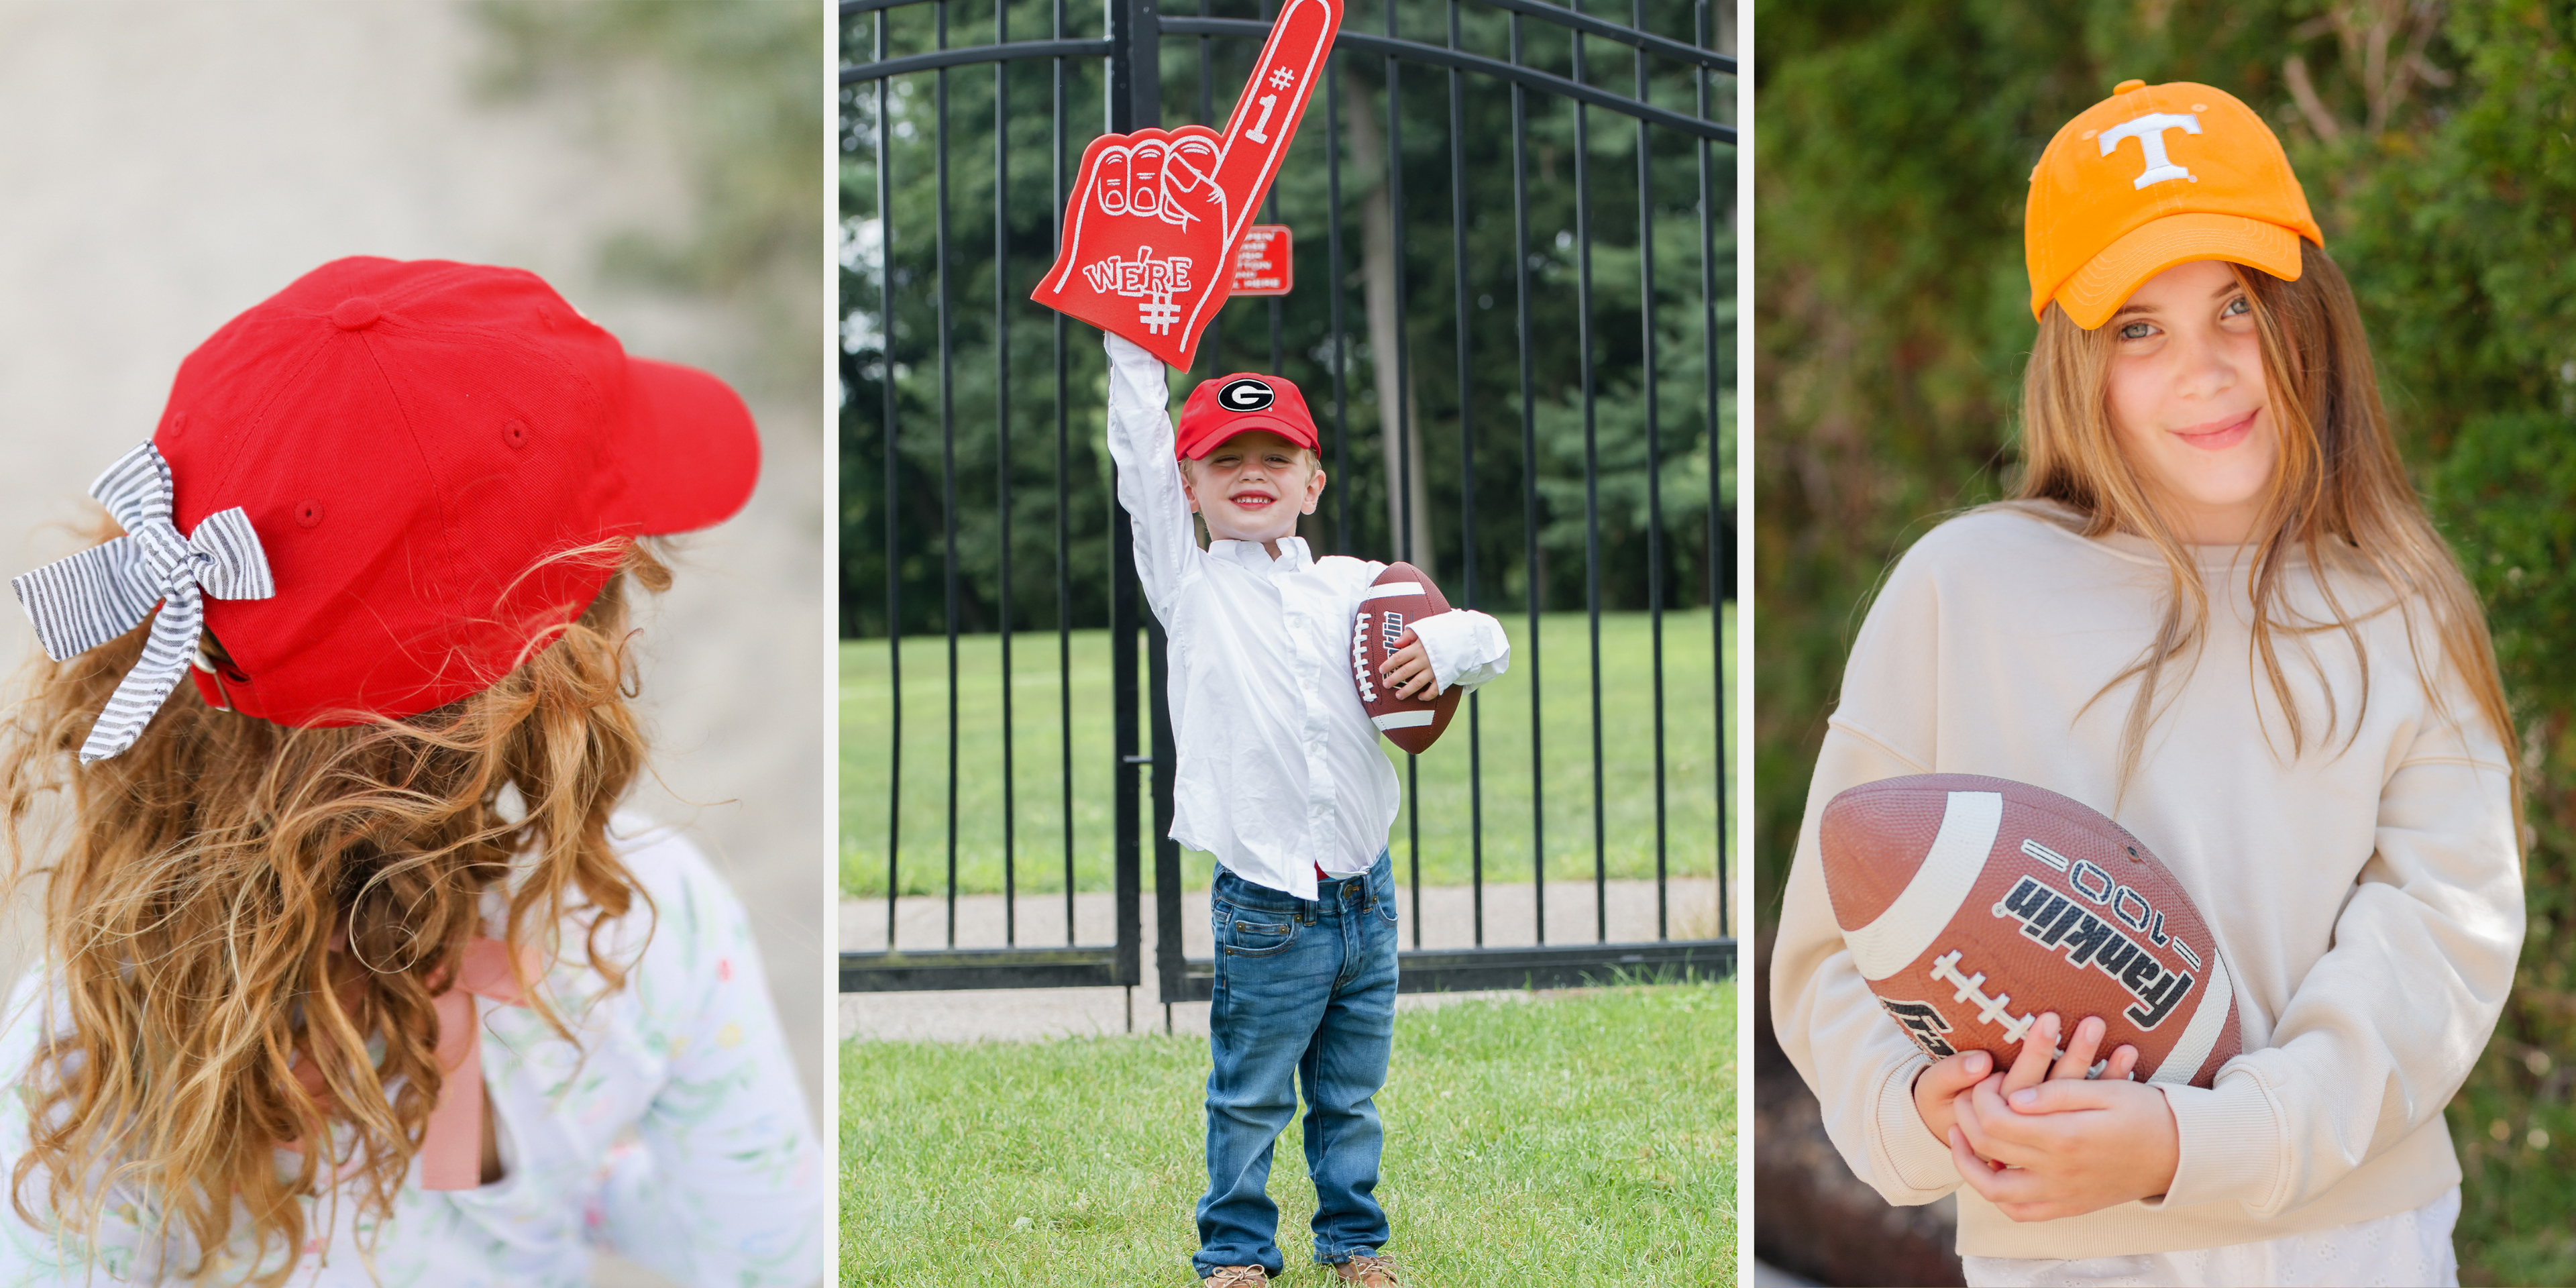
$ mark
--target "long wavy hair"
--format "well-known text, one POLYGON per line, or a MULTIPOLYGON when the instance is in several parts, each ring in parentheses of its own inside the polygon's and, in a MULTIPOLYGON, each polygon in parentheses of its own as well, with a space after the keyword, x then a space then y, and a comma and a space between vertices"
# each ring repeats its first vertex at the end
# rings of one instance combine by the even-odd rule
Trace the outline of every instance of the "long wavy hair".
MULTIPOLYGON (((663 591, 669 570, 644 544, 620 539, 561 555, 613 567, 607 587, 578 618, 536 635, 513 668, 483 691, 416 718, 291 730, 211 706, 184 683, 129 752, 82 768, 75 753, 111 691, 141 655, 144 629, 64 663, 35 662, 0 734, 0 792, 8 859, 0 891, 41 876, 46 969, 55 974, 69 1028, 46 1033, 26 1080, 32 1147, 11 1174, 11 1201, 24 1219, 94 1244, 110 1193, 139 1213, 142 1239, 167 1276, 273 1285, 286 1281, 307 1248, 305 1195, 357 1203, 361 1222, 390 1215, 443 1082, 434 999, 457 974, 493 887, 506 894, 506 943, 549 960, 580 952, 613 989, 625 980, 602 931, 646 899, 605 835, 612 811, 644 765, 647 741, 635 712, 625 581, 663 591), (299 1063, 320 1074, 318 1095, 298 1080, 299 1063)), ((569 1039, 567 1020, 531 988, 538 1014, 569 1039)))
MULTIPOLYGON (((2250 645, 2283 718, 2292 758, 2333 741, 2339 726, 2357 735, 2373 672, 2357 623, 2391 603, 2345 604, 2332 570, 2364 571, 2386 588, 2404 621, 2417 679, 2441 706, 2437 667, 2452 667, 2514 763, 2515 734, 2481 605, 2406 476, 2378 389, 2367 337, 2347 280, 2323 249, 2302 239, 2302 274, 2295 282, 2230 263, 2250 305, 2260 343, 2270 416, 2280 443, 2279 457, 2243 567, 2254 612, 2250 645), (2281 658, 2284 640, 2303 652, 2310 636, 2340 632, 2359 659, 2360 685, 2348 727, 2330 691, 2321 724, 2295 701, 2281 658), (2304 556, 2328 610, 2323 619, 2300 614, 2286 604, 2285 564, 2304 556)), ((2120 746, 2118 780, 2125 789, 2142 759, 2145 736, 2160 711, 2169 670, 2186 676, 2206 633, 2210 596, 2198 563, 2152 499, 2151 488, 2119 445, 2109 414, 2108 383, 2115 327, 2084 330, 2052 303, 2042 317, 2023 385, 2022 441, 2025 469, 2013 501, 2047 501, 2075 512, 2088 538, 2125 530, 2151 542, 2166 563, 2172 586, 2156 636, 2140 655, 2106 684, 2095 702, 2134 679, 2120 746)), ((2519 822, 2519 763, 2513 766, 2519 822)))

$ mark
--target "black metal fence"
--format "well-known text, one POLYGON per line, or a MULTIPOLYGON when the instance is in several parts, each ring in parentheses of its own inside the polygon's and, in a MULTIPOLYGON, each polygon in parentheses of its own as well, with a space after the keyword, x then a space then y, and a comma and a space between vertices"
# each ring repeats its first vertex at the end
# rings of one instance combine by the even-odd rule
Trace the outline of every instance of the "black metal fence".
MULTIPOLYGON (((1527 685, 1528 812, 1535 946, 1486 947, 1487 726, 1480 693, 1467 701, 1463 753, 1474 947, 1422 949, 1420 760, 1406 757, 1406 859, 1415 915, 1400 975, 1405 991, 1574 984, 1630 973, 1730 973, 1723 602, 1733 599, 1733 522, 1723 484, 1732 392, 1732 57, 1717 51, 1710 3, 1630 0, 1627 25, 1537 0, 1389 0, 1347 14, 1327 75, 1263 216, 1326 226, 1322 280, 1302 263, 1296 293, 1227 307, 1201 346, 1211 375, 1253 356, 1312 391, 1327 442, 1330 551, 1432 564, 1459 604, 1526 620, 1507 685, 1527 685), (1589 942, 1549 942, 1542 610, 1580 597, 1588 642, 1593 933, 1589 942), (1640 742, 1651 816, 1656 940, 1609 942, 1611 810, 1612 770, 1640 742), (1710 815, 1689 853, 1714 862, 1715 932, 1675 939, 1668 898, 1675 792, 1710 815), (1605 599, 1645 621, 1646 727, 1611 729, 1603 694, 1605 599), (1417 252, 1407 182, 1447 189, 1448 255, 1417 252), (1666 617, 1694 601, 1708 612, 1706 656, 1666 657, 1666 617), (1675 783, 1666 757, 1673 721, 1710 744, 1707 776, 1675 783), (1374 386, 1376 438, 1354 433, 1354 378, 1364 367, 1374 386), (1627 53, 1629 93, 1598 78, 1594 47, 1606 41, 1627 53), (1455 383, 1424 389, 1414 352, 1446 347, 1455 383), (1709 707, 1669 710, 1667 679, 1706 683, 1709 707), (1597 192, 1593 171, 1625 150, 1634 181, 1597 192), (1420 283, 1447 287, 1446 317, 1419 309, 1420 283), (1353 278, 1362 279, 1364 336, 1349 326, 1353 278), (1420 122, 1446 118, 1439 148, 1421 144, 1420 122), (1446 25, 1437 41, 1402 32, 1434 18, 1446 25), (1508 288, 1511 327, 1485 319, 1508 288), (1634 128, 1595 129, 1596 111, 1634 128)), ((883 793, 886 950, 841 954, 843 991, 1139 983, 1144 809, 1153 809, 1159 986, 1163 1001, 1206 999, 1213 965, 1182 954, 1182 855, 1168 834, 1174 770, 1162 633, 1139 608, 1126 519, 1110 495, 1099 435, 1098 355, 1088 331, 1027 302, 1028 287, 1052 260, 1071 161, 1095 132, 1147 128, 1195 96, 1195 120, 1218 125, 1220 75, 1255 55, 1269 29, 1267 0, 1249 17, 1161 14, 1152 0, 1100 0, 1077 16, 1064 0, 843 0, 842 145, 862 183, 844 186, 844 634, 884 639, 885 756, 843 795, 883 793), (1055 789, 1065 946, 1021 944, 1018 732, 1012 635, 1044 622, 1055 631, 1055 789), (944 641, 944 828, 906 827, 904 639, 944 641), (957 946, 961 811, 997 779, 1003 945, 957 946), (1114 941, 1076 943, 1077 816, 1108 778, 1114 941), (998 641, 998 740, 993 763, 961 765, 960 639, 998 641), (946 942, 931 950, 896 943, 906 866, 936 857, 944 867, 946 942), (1100 704, 1076 696, 1076 636, 1106 624, 1111 735, 1105 748, 1077 749, 1100 704), (968 210, 992 216, 990 251, 966 243, 951 152, 958 139, 990 144, 990 177, 966 169, 968 210), (989 63, 991 101, 962 122, 951 109, 961 70, 989 63), (990 321, 963 308, 960 283, 990 287, 990 321), (1076 17, 1095 19, 1105 38, 1074 37, 1076 17)), ((1643 806, 1621 825, 1621 847, 1644 846, 1643 806)))

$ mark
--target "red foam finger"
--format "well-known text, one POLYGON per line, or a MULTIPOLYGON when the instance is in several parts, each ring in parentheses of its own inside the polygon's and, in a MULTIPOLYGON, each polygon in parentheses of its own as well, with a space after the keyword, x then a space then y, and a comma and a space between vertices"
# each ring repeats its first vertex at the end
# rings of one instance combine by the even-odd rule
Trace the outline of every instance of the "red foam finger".
POLYGON ((1098 136, 1086 147, 1067 206, 1059 257, 1032 295, 1034 301, 1132 340, 1172 367, 1189 367, 1198 331, 1224 297, 1222 210, 1204 176, 1212 170, 1218 147, 1216 134, 1202 125, 1098 136))
POLYGON ((1065 210, 1058 257, 1032 294, 1033 301, 1132 340, 1173 368, 1192 366, 1197 340, 1231 293, 1233 277, 1226 270, 1286 154, 1340 24, 1344 0, 1289 0, 1273 27, 1256 70, 1222 136, 1202 124, 1101 135, 1086 147, 1065 210))
POLYGON ((1318 83, 1343 15, 1343 0, 1288 0, 1278 15, 1249 84, 1238 99, 1224 129, 1215 185, 1228 196, 1235 220, 1227 230, 1227 250, 1233 251, 1277 172, 1318 83))

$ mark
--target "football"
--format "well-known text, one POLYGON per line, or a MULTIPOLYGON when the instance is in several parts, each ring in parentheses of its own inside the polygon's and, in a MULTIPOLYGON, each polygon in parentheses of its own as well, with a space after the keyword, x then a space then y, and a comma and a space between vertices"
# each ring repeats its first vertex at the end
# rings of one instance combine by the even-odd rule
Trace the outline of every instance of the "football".
POLYGON ((1888 1014, 1932 1058, 1984 1048, 2004 1067, 2018 1055, 2024 1035, 2041 1012, 2056 1011, 2068 1034, 2084 1016, 2099 1016, 2108 1030, 2097 1054, 2104 1059, 2123 1042, 2138 1048, 2138 1079, 2209 1088, 2220 1066, 2240 1052, 2241 1038, 2229 973, 2203 918, 2165 866, 2127 830, 2080 802, 2028 784, 1990 777, 1940 774, 1899 777, 1853 787, 1829 801, 1820 822, 1821 864, 1833 911, 1855 964, 1888 1014))
POLYGON ((1449 724, 1458 707, 1460 695, 1455 687, 1444 689, 1437 698, 1400 698, 1378 668, 1399 649, 1398 642, 1412 622, 1449 611, 1449 604, 1429 578, 1407 562, 1388 565, 1365 594, 1353 615, 1350 650, 1353 680, 1361 702, 1376 727, 1400 749, 1416 755, 1428 750, 1449 724))

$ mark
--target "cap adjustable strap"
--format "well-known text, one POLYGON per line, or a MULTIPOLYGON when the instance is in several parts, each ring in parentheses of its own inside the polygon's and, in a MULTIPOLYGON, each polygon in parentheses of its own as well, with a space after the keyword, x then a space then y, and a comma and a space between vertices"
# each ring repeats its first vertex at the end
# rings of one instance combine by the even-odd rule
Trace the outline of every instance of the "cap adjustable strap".
POLYGON ((127 534, 20 576, 11 583, 50 659, 62 662, 118 637, 143 621, 160 604, 141 659, 114 691, 79 753, 83 764, 113 757, 131 746, 192 662, 203 627, 203 594, 229 600, 266 599, 276 592, 262 547, 245 511, 237 506, 209 516, 184 539, 172 523, 173 487, 169 466, 148 441, 121 458, 93 483, 89 492, 104 504, 127 534))
MULTIPOLYGON (((480 1146, 487 1109, 479 1056, 482 1028, 473 998, 479 995, 504 1005, 530 1006, 513 968, 511 952, 503 942, 478 936, 469 943, 458 979, 434 1000, 441 1024, 437 1058, 447 1074, 425 1129, 420 1156, 424 1190, 472 1189, 480 1184, 480 1146)), ((519 965, 532 977, 540 973, 535 951, 522 947, 519 965)))
MULTIPOLYGON (((433 999, 440 1027, 435 1056, 445 1076, 425 1128, 418 1156, 423 1190, 467 1190, 480 1186, 481 1142, 487 1109, 480 1063, 481 1023, 473 998, 480 996, 503 1005, 532 1006, 520 982, 522 971, 531 980, 544 974, 541 959, 533 948, 521 947, 515 957, 503 941, 477 936, 469 941, 459 973, 433 999)), ((315 1100, 327 1103, 332 1099, 320 1067, 299 1049, 293 1068, 299 1083, 315 1100)), ((321 1035, 308 1030, 307 1043, 324 1045, 321 1035)), ((289 1140, 284 1146, 300 1151, 303 1143, 289 1140)))

